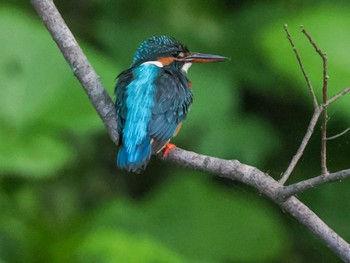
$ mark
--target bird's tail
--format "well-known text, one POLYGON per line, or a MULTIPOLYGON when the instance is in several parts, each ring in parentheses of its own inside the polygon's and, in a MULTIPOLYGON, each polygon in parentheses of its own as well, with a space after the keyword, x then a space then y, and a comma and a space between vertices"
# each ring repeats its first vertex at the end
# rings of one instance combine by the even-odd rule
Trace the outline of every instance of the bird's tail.
POLYGON ((117 158, 117 166, 121 169, 123 169, 132 172, 138 172, 142 170, 148 163, 151 157, 151 146, 150 137, 147 136, 140 144, 136 146, 132 152, 128 152, 127 148, 123 145, 120 147, 117 158))

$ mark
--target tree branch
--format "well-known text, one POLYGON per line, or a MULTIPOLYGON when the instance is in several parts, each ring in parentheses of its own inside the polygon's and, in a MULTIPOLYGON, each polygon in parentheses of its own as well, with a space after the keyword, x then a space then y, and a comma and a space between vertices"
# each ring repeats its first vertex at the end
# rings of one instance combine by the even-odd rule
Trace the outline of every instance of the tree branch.
POLYGON ((287 35, 287 38, 291 45, 296 57, 299 64, 301 70, 305 79, 310 92, 312 96, 313 101, 314 109, 318 108, 318 103, 317 98, 314 91, 310 78, 308 76, 304 67, 300 56, 293 41, 289 31, 288 29, 288 25, 286 23, 284 26, 284 29, 287 35))
POLYGON ((342 132, 330 137, 327 137, 327 140, 332 140, 340 137, 347 133, 350 129, 350 128, 345 129, 343 132, 342 132))
POLYGON ((99 79, 99 77, 93 69, 92 66, 81 49, 73 35, 69 29, 52 1, 32 0, 32 3, 41 19, 52 36, 67 62, 71 67, 75 76, 77 77, 84 89, 97 112, 107 128, 107 129, 112 140, 115 144, 118 144, 118 135, 116 127, 117 123, 116 121, 115 110, 111 98, 103 87, 99 79))
MULTIPOLYGON (((334 136, 330 138, 327 138, 327 106, 334 102, 341 97, 350 92, 350 87, 347 88, 335 95, 329 100, 327 98, 328 81, 329 77, 328 74, 327 57, 326 53, 321 50, 314 41, 308 32, 301 25, 301 31, 308 39, 311 44, 322 59, 323 63, 323 86, 322 90, 323 98, 323 102, 320 106, 315 95, 313 87, 304 67, 300 56, 296 48, 288 29, 288 25, 284 24, 284 29, 287 35, 287 39, 288 39, 292 47, 311 94, 312 94, 314 109, 314 113, 311 119, 305 135, 298 150, 292 159, 288 167, 284 173, 279 181, 282 185, 287 181, 304 152, 305 149, 313 133, 316 124, 318 120, 321 113, 322 113, 322 125, 321 148, 321 168, 322 174, 328 174, 327 163, 327 157, 326 144, 328 142, 326 141, 339 136, 334 136)), ((346 133, 346 131, 340 134, 346 133)))
POLYGON ((295 167, 298 162, 303 154, 306 147, 314 131, 314 129, 316 125, 322 110, 319 106, 315 110, 313 115, 310 121, 309 125, 301 143, 297 152, 296 153, 293 157, 287 169, 283 174, 282 178, 278 182, 283 185, 288 179, 295 167))
POLYGON ((288 29, 288 24, 284 24, 284 29, 287 35, 287 39, 289 40, 298 62, 301 70, 305 79, 313 100, 314 112, 306 132, 300 145, 296 153, 293 157, 288 167, 284 173, 279 181, 282 185, 287 181, 294 169, 303 154, 306 147, 313 133, 316 124, 322 111, 322 107, 319 107, 317 99, 312 85, 310 79, 307 74, 303 64, 300 56, 293 41, 288 29))
MULTIPOLYGON (((329 78, 328 73, 327 58, 327 54, 320 49, 314 41, 310 35, 305 29, 303 26, 301 27, 302 31, 321 58, 323 63, 323 81, 322 94, 323 104, 325 105, 327 102, 327 98, 328 80, 329 78)), ((329 173, 327 167, 327 117, 328 119, 327 112, 327 106, 324 106, 323 109, 322 115, 321 144, 321 166, 322 174, 326 174, 325 175, 329 173)))
MULTIPOLYGON (((350 245, 328 226, 304 204, 294 197, 290 197, 285 201, 280 201, 279 196, 282 187, 281 184, 268 175, 256 168, 242 163, 236 160, 227 160, 201 155, 177 148, 168 153, 166 160, 170 161, 182 166, 215 174, 219 176, 242 182, 255 188, 268 197, 281 207, 282 210, 287 212, 304 225, 327 245, 336 254, 345 261, 350 262, 350 245)), ((116 130, 116 118, 114 108, 112 101, 102 86, 97 75, 84 55, 78 45, 56 8, 52 0, 32 0, 32 3, 68 62, 77 78, 78 78, 107 128, 110 136, 113 142, 117 143, 118 137, 116 130)))
POLYGON ((348 177, 350 177, 350 169, 346 169, 338 172, 332 173, 325 175, 323 174, 319 176, 306 180, 281 188, 279 193, 278 193, 280 201, 286 200, 290 197, 300 193, 321 184, 338 181, 344 179, 348 177))
POLYGON ((331 98, 323 105, 322 106, 322 107, 326 107, 331 104, 333 103, 341 97, 345 95, 350 92, 350 87, 347 88, 335 95, 331 98))
MULTIPOLYGON (((211 157, 176 148, 174 150, 170 151, 166 159, 182 166, 210 173, 226 178, 244 183, 253 187, 279 205, 282 210, 289 213, 318 237, 325 242, 330 249, 337 254, 340 258, 346 262, 350 262, 350 245, 321 220, 317 215, 295 197, 290 197, 281 202, 280 195, 284 188, 278 182, 268 175, 256 168, 245 164, 243 164, 236 160, 225 160, 213 157, 211 157)), ((350 173, 350 168, 347 172, 350 173)))

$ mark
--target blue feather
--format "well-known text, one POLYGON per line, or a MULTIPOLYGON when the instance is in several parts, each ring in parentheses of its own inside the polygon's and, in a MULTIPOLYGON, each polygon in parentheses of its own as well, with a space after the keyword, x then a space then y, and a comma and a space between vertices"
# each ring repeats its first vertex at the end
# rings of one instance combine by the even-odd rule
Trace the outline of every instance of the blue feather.
POLYGON ((136 146, 136 149, 133 155, 130 155, 127 151, 125 147, 121 147, 118 153, 117 160, 117 164, 119 168, 127 170, 133 172, 138 172, 143 166, 147 164, 151 156, 151 147, 150 138, 148 135, 140 144, 136 146))
POLYGON ((151 154, 150 138, 147 133, 147 128, 152 116, 151 110, 154 105, 154 92, 156 91, 155 80, 158 76, 159 71, 159 67, 151 64, 142 64, 133 70, 134 80, 128 84, 125 91, 127 112, 122 137, 123 144, 118 152, 117 165, 122 168, 132 171, 136 171, 140 169, 149 161, 151 154))

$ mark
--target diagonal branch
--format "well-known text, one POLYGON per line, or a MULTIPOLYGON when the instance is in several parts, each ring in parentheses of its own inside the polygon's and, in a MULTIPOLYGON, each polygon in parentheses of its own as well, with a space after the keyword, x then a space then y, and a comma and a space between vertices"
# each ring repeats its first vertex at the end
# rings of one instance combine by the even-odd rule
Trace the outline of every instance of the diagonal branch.
POLYGON ((278 195, 280 200, 286 200, 290 197, 315 187, 318 185, 326 183, 338 181, 346 178, 350 177, 350 169, 346 169, 338 172, 332 173, 325 175, 323 174, 319 176, 306 180, 287 186, 283 187, 278 195))
POLYGON ((313 115, 310 121, 309 125, 301 143, 297 152, 293 157, 287 169, 283 174, 282 178, 278 181, 283 185, 286 182, 303 154, 306 147, 314 131, 314 129, 316 125, 322 110, 319 106, 315 110, 313 115))
POLYGON ((347 88, 335 95, 331 98, 324 104, 321 106, 326 107, 329 105, 333 103, 341 97, 345 95, 350 92, 350 87, 347 88))
POLYGON ((287 39, 288 39, 291 45, 297 59, 300 68, 306 81, 307 85, 312 96, 314 108, 315 110, 318 106, 318 102, 310 79, 304 67, 300 56, 293 41, 289 31, 288 29, 288 25, 286 23, 284 26, 284 29, 287 35, 287 39))
POLYGON ((52 36, 61 51, 67 62, 71 67, 75 75, 80 82, 97 112, 107 128, 112 141, 116 144, 118 144, 118 135, 116 127, 116 119, 114 107, 111 99, 99 80, 99 77, 93 69, 92 66, 83 52, 55 6, 52 0, 48 1, 32 0, 32 3, 41 19, 52 36))
MULTIPOLYGON (((280 206, 282 210, 290 214, 317 236, 326 243, 329 248, 339 256, 345 262, 350 262, 350 245, 338 235, 304 204, 294 197, 290 197, 284 200, 280 199, 282 191, 286 187, 281 187, 281 185, 271 177, 254 167, 244 164, 243 164, 236 160, 225 160, 213 157, 211 157, 176 148, 169 152, 167 159, 179 165, 190 168, 218 175, 218 176, 242 182, 255 188, 261 193, 265 195, 280 206)), ((350 174, 350 168, 347 173, 350 174)))
MULTIPOLYGON (((279 201, 278 194, 281 190, 281 184, 268 175, 254 167, 241 163, 236 160, 227 160, 206 156, 176 148, 169 153, 166 159, 182 166, 215 174, 219 176, 242 182, 255 188, 268 197, 281 207, 282 210, 287 212, 304 225, 327 245, 340 258, 350 263, 350 245, 327 225, 305 205, 296 198, 292 196, 285 201, 279 201)), ((81 83, 108 130, 111 138, 116 144, 118 140, 118 136, 116 132, 116 118, 112 101, 102 86, 97 75, 78 45, 56 8, 52 0, 32 0, 32 4, 43 21, 71 67, 74 73, 81 83)))

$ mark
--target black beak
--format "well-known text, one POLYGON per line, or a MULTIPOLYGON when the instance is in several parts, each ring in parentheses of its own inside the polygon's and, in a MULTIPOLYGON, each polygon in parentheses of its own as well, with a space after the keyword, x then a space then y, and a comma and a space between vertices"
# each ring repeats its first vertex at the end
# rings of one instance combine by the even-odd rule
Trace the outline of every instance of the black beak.
POLYGON ((218 62, 226 60, 227 60, 231 59, 226 57, 216 55, 208 54, 194 52, 192 53, 191 53, 187 56, 184 59, 185 62, 194 63, 205 63, 214 62, 218 62))

